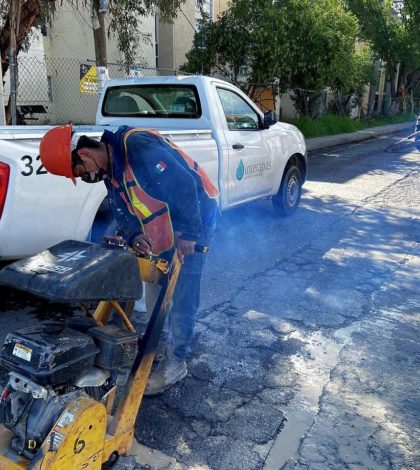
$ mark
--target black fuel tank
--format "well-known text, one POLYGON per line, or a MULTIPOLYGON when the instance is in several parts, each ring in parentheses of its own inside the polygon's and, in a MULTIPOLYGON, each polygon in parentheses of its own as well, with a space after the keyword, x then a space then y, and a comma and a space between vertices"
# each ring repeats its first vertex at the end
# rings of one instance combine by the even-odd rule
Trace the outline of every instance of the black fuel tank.
POLYGON ((142 286, 136 257, 127 251, 119 248, 107 249, 91 243, 69 240, 60 243, 34 256, 12 263, 0 271, 0 284, 28 292, 58 302, 90 302, 102 300, 118 300, 122 301, 135 300, 142 296, 142 286))
POLYGON ((8 334, 0 354, 1 365, 7 369, 21 374, 42 386, 69 383, 92 367, 99 349, 92 338, 88 335, 68 328, 62 323, 49 321, 34 327, 25 328, 8 334))

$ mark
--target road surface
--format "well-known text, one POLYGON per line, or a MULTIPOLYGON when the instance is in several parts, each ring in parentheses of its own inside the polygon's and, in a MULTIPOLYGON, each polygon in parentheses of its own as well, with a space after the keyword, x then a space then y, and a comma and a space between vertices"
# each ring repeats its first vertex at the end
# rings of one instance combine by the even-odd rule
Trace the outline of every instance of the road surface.
MULTIPOLYGON (((263 201, 225 213, 219 223, 214 245, 208 259, 193 355, 189 362, 189 376, 159 397, 144 399, 136 426, 136 442, 130 456, 121 459, 116 468, 248 470, 264 469, 358 469, 415 468, 419 461, 419 337, 418 328, 419 296, 419 154, 411 144, 396 153, 387 153, 383 150, 400 137, 394 135, 310 155, 309 181, 305 185, 300 209, 292 218, 276 218, 269 201, 263 201)), ((72 314, 72 308, 52 305, 14 291, 1 289, 0 340, 13 328, 47 318, 72 314)))

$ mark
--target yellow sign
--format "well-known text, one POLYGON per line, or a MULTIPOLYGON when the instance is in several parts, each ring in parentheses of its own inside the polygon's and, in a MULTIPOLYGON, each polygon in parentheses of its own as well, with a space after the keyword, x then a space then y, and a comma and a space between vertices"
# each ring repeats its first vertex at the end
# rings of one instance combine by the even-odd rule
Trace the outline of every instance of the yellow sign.
POLYGON ((98 94, 99 90, 97 78, 97 71, 95 65, 80 64, 80 93, 89 94, 98 94))

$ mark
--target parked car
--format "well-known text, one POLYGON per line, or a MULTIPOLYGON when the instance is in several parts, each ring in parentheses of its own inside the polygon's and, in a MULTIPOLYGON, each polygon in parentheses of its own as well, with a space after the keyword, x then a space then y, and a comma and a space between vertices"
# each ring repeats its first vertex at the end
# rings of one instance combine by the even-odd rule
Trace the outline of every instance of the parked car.
MULTIPOLYGON (((262 198, 272 198, 274 208, 279 214, 290 215, 297 209, 307 172, 306 146, 303 135, 292 125, 278 122, 273 111, 263 112, 238 88, 222 80, 200 76, 119 79, 107 81, 99 101, 95 126, 79 126, 75 130, 99 138, 105 126, 111 129, 123 124, 141 128, 154 128, 179 146, 200 163, 220 190, 220 206, 222 210, 262 198)), ((88 185, 80 181, 76 187, 69 180, 49 174, 42 166, 39 155, 39 142, 50 126, 0 126, 0 259, 12 259, 31 255, 65 239, 85 240, 101 216, 100 206, 106 194, 104 184, 88 185)))

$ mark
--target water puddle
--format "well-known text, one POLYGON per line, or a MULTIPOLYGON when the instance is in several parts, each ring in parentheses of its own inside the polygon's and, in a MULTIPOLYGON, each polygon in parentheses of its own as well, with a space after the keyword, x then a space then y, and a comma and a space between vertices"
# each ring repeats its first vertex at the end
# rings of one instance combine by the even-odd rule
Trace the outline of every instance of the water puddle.
POLYGON ((319 332, 308 335, 295 331, 288 336, 292 338, 297 338, 307 344, 305 352, 297 355, 292 358, 295 370, 299 375, 299 383, 300 387, 294 398, 283 411, 286 415, 287 421, 281 432, 275 440, 269 453, 264 466, 264 470, 280 470, 289 459, 297 456, 301 440, 312 424, 318 411, 320 397, 324 387, 329 381, 331 371, 339 361, 339 354, 343 347, 350 343, 352 333, 358 329, 359 323, 357 322, 348 327, 337 330, 330 338, 319 332))

